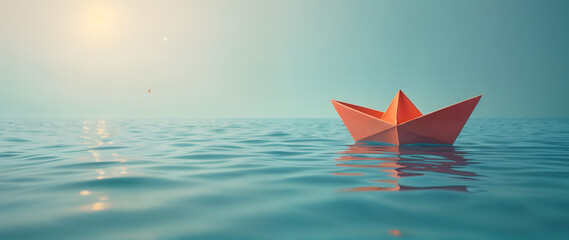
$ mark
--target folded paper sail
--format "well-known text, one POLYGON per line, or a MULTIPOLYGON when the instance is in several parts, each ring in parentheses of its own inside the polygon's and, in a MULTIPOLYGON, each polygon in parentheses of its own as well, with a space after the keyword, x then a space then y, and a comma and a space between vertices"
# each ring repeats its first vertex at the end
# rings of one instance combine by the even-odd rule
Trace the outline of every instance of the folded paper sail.
POLYGON ((455 141, 480 99, 481 95, 455 104, 424 115, 420 112, 400 89, 385 112, 375 110, 334 100, 331 100, 336 110, 355 141, 373 141, 382 142, 399 145, 419 143, 448 144, 452 145, 455 141))

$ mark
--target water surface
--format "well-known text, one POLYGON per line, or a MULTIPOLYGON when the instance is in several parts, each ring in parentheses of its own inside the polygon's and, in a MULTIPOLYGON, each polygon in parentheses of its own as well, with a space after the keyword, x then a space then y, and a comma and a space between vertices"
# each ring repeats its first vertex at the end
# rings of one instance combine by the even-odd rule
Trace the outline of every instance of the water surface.
POLYGON ((339 119, 235 119, 213 120, 131 120, 109 119, 74 120, 40 120, 0 119, 0 239, 390 239, 568 239, 569 233, 569 119, 470 119, 454 146, 414 146, 400 147, 366 143, 354 143, 339 119), (391 230, 401 231, 401 236, 393 236, 391 230))

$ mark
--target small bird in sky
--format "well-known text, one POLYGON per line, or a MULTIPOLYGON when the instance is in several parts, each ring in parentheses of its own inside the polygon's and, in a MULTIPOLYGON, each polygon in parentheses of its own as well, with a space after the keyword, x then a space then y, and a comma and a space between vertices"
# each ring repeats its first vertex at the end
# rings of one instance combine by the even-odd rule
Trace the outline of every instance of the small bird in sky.
POLYGON ((148 89, 148 94, 152 93, 151 92, 151 89, 148 89))

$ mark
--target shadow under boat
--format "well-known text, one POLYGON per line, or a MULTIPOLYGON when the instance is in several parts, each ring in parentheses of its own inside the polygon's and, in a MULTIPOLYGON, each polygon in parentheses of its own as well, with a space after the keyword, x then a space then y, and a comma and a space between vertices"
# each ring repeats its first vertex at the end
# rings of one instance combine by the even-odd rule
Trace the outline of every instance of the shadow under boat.
MULTIPOLYGON (((402 178, 411 177, 429 177, 435 174, 444 174, 451 178, 453 183, 473 180, 477 180, 478 174, 471 172, 462 170, 469 164, 473 164, 472 160, 464 156, 468 155, 465 151, 461 151, 450 145, 405 145, 401 146, 385 145, 379 145, 368 142, 358 142, 348 146, 347 150, 339 153, 341 155, 334 161, 342 161, 335 166, 346 168, 361 169, 360 170, 374 168, 380 169, 377 175, 373 175, 369 181, 380 183, 384 186, 367 186, 357 187, 341 190, 348 191, 395 191, 418 190, 443 190, 469 192, 469 185, 458 185, 414 186, 404 185, 400 183, 402 178), (388 187, 384 187, 386 184, 392 186, 388 187)), ((369 175, 368 174, 353 172, 348 173, 336 172, 332 175, 354 176, 369 175)))

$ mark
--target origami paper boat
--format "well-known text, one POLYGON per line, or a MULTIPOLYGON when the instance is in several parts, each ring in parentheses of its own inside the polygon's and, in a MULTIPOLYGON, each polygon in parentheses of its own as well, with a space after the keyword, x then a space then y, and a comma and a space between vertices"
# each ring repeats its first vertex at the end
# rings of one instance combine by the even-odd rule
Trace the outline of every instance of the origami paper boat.
POLYGON ((400 89, 385 112, 383 112, 335 100, 331 100, 340 117, 355 141, 372 141, 383 142, 398 145, 421 143, 443 144, 452 145, 455 141, 469 117, 479 101, 482 95, 460 102, 425 115, 422 114, 400 89))

